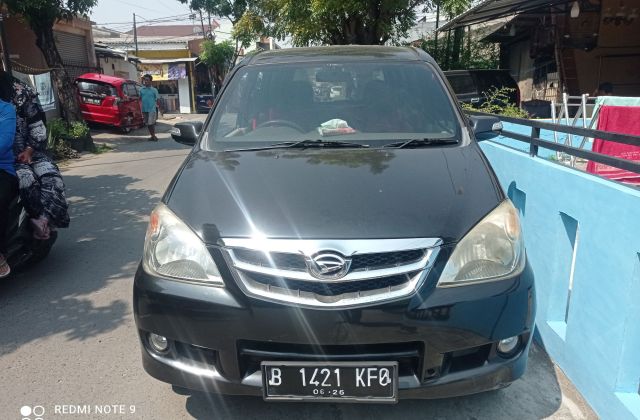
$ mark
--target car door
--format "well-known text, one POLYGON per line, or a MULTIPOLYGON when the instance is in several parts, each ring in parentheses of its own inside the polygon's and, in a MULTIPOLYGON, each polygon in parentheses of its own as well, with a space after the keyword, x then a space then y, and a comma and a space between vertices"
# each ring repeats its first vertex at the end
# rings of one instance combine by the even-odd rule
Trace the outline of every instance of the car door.
POLYGON ((127 82, 122 85, 122 89, 125 96, 121 106, 121 111, 123 116, 130 116, 130 122, 126 125, 137 126, 142 125, 143 119, 141 109, 141 99, 138 87, 134 82, 127 82))

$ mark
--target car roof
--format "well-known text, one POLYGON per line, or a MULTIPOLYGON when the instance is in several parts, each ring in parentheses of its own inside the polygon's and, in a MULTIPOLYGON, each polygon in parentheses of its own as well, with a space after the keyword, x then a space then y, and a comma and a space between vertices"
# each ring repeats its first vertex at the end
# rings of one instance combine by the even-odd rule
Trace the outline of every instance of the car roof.
POLYGON ((134 81, 125 79, 113 76, 106 75, 98 73, 87 73, 78 77, 76 80, 82 79, 83 80, 95 81, 99 81, 117 86, 127 82, 132 83, 137 83, 134 81))
POLYGON ((358 60, 391 61, 425 61, 435 64, 434 60, 423 50, 412 47, 399 47, 383 46, 361 45, 351 45, 347 46, 331 46, 315 47, 293 48, 262 51, 248 57, 243 61, 242 65, 272 64, 317 61, 329 61, 333 62, 358 60))

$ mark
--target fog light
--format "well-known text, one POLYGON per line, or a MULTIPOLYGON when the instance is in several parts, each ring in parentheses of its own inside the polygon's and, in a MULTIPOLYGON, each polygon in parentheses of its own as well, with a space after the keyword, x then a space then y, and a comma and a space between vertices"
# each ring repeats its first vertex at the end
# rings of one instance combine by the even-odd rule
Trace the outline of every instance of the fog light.
POLYGON ((155 351, 160 353, 164 352, 168 349, 169 345, 167 338, 156 334, 150 333, 148 337, 151 348, 155 351))
POLYGON ((504 355, 508 356, 512 355, 517 348, 520 340, 518 336, 512 336, 514 337, 507 338, 499 341, 497 347, 498 352, 500 355, 504 355))

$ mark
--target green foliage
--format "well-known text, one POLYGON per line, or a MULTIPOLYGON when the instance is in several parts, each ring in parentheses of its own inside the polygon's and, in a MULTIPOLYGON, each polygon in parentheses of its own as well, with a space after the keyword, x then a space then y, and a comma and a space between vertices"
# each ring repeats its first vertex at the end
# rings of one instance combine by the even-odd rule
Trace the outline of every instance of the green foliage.
POLYGON ((33 27, 34 24, 41 25, 48 25, 52 26, 57 20, 69 20, 78 15, 88 15, 92 8, 96 5, 98 0, 2 0, 0 3, 6 4, 11 13, 22 15, 33 27))
POLYGON ((244 14, 234 26, 232 36, 238 41, 239 45, 243 48, 250 46, 255 39, 266 33, 266 29, 262 17, 253 11, 246 11, 244 14))
POLYGON ((68 126, 65 120, 58 118, 48 121, 48 146, 51 150, 55 145, 58 140, 66 138, 68 131, 67 126, 68 126))
MULTIPOLYGON (((290 36, 295 46, 318 45, 376 44, 396 43, 407 34, 409 29, 415 24, 416 11, 433 11, 436 4, 440 4, 442 14, 452 17, 468 9, 472 0, 276 0, 177 0, 182 3, 187 4, 194 10, 226 17, 234 24, 233 35, 238 44, 245 47, 262 35, 269 35, 281 39, 290 36)), ((458 41, 456 49, 460 49, 458 41)))
POLYGON ((235 53, 235 49, 229 40, 220 43, 216 43, 213 41, 205 41, 202 45, 202 51, 200 55, 200 58, 207 66, 215 68, 221 73, 225 73, 230 65, 235 53))
POLYGON ((221 16, 227 18, 235 25, 245 13, 257 1, 253 0, 178 0, 184 4, 188 4, 191 9, 195 11, 200 11, 204 13, 208 13, 214 16, 221 16))
POLYGON ((75 158, 79 157, 78 152, 71 146, 77 144, 82 144, 84 149, 86 140, 90 138, 90 130, 88 126, 85 122, 76 121, 69 124, 63 119, 58 118, 48 121, 48 148, 52 153, 55 160, 61 160, 75 158))
POLYGON ((464 12, 469 9, 472 3, 472 0, 435 0, 434 3, 439 4, 441 9, 441 13, 445 16, 448 16, 450 19, 464 12))
POLYGON ((493 88, 483 93, 486 100, 478 108, 470 104, 462 104, 463 109, 471 110, 517 118, 530 118, 529 114, 515 105, 510 98, 510 94, 516 89, 504 87, 500 88, 493 88))
POLYGON ((70 138, 77 139, 81 139, 85 138, 90 135, 90 130, 88 126, 85 122, 76 121, 71 123, 69 129, 68 133, 70 138))
POLYGON ((478 29, 471 32, 464 32, 464 36, 461 40, 461 51, 453 51, 452 37, 445 33, 440 33, 437 44, 434 37, 423 41, 421 47, 435 59, 443 70, 468 69, 494 69, 499 67, 499 45, 492 43, 479 41, 485 36, 486 32, 482 29, 478 29))
POLYGON ((354 0, 261 0, 258 6, 269 33, 281 39, 290 35, 294 45, 301 46, 307 45, 382 44, 402 38, 414 24, 417 10, 426 8, 432 4, 429 0, 388 0, 382 1, 354 0))

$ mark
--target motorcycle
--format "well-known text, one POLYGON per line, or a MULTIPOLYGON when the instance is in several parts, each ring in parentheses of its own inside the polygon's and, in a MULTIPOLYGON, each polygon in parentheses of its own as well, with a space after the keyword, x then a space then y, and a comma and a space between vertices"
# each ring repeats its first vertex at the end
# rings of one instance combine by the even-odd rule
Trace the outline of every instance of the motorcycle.
POLYGON ((9 264, 13 273, 37 263, 46 258, 57 239, 57 231, 52 231, 48 240, 40 240, 33 237, 33 229, 19 197, 16 197, 10 205, 6 236, 7 251, 6 256, 9 264))

